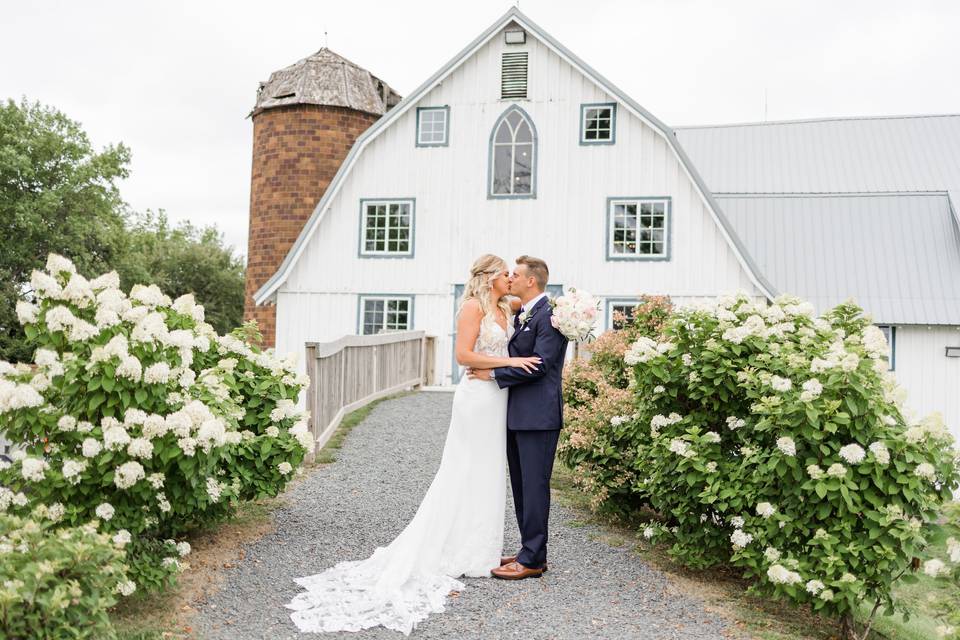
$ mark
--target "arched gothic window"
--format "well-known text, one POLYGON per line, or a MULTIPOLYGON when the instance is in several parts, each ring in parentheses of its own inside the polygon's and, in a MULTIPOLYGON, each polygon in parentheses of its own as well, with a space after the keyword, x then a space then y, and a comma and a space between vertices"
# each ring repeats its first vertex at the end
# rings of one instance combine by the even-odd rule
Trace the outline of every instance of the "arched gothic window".
POLYGON ((496 122, 491 135, 489 155, 490 159, 488 193, 489 197, 507 197, 526 198, 535 197, 536 189, 536 148, 537 144, 536 131, 530 118, 520 107, 514 105, 507 109, 496 122))

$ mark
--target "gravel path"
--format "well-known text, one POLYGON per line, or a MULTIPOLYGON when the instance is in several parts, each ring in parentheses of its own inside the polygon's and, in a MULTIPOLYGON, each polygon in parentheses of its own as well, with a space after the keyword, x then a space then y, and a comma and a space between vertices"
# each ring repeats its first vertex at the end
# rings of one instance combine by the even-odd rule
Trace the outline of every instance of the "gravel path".
MULTIPOLYGON (((274 513, 277 530, 247 547, 245 560, 226 574, 222 589, 198 607, 194 628, 204 640, 248 640, 301 638, 283 606, 301 589, 292 581, 295 577, 317 573, 344 559, 361 559, 394 538, 411 519, 438 466, 453 397, 450 393, 422 392, 381 403, 347 438, 336 463, 317 468, 287 493, 287 505, 274 513)), ((441 614, 431 616, 414 631, 411 638, 523 638, 529 640, 599 638, 677 638, 720 639, 734 634, 717 615, 705 612, 701 601, 676 593, 663 574, 645 564, 627 548, 614 548, 593 539, 600 530, 577 522, 574 513, 555 504, 551 511, 550 570, 543 578, 512 582, 489 579, 462 579, 468 586, 441 614)), ((331 637, 359 640, 404 637, 396 632, 378 628, 358 633, 327 634, 331 637)), ((515 521, 509 501, 505 520, 507 552, 519 546, 515 521)))

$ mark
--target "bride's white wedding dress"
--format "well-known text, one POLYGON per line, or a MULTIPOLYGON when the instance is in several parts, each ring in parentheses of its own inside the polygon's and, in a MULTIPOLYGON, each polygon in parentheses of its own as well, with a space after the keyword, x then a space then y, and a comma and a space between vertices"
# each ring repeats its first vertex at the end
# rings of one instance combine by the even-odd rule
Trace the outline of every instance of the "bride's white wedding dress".
MULTIPOLYGON (((447 594, 465 588, 457 577, 489 577, 491 569, 499 566, 504 530, 507 390, 490 381, 472 380, 463 375, 455 391, 451 420, 439 468, 411 523, 388 546, 379 548, 366 560, 341 562, 322 573, 294 580, 306 589, 285 606, 296 611, 290 616, 302 632, 356 631, 380 625, 407 634, 431 613, 443 611, 447 594)), ((508 319, 506 332, 490 315, 483 318, 474 352, 505 358, 513 323, 508 319)))

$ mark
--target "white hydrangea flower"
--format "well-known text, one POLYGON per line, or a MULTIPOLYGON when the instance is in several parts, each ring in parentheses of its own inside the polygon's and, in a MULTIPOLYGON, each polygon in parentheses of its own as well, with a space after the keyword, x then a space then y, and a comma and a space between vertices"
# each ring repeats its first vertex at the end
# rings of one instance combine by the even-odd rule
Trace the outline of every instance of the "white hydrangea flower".
POLYGON ((50 253, 47 258, 46 265, 46 271, 53 276, 59 275, 64 273, 68 274, 72 274, 76 273, 76 269, 74 263, 67 258, 59 254, 54 253, 50 253))
POLYGON ((102 503, 97 506, 95 510, 95 514, 100 518, 104 520, 108 521, 114 517, 115 511, 114 507, 108 503, 102 503))
POLYGON ((73 416, 65 415, 58 419, 57 426, 60 431, 69 432, 75 430, 77 423, 76 419, 73 416))
POLYGON ((52 331, 63 331, 69 329, 78 320, 69 308, 61 305, 49 308, 45 315, 45 321, 48 328, 52 331))
POLYGON ((39 308, 37 305, 21 300, 16 303, 16 312, 18 320, 22 325, 32 324, 36 322, 38 317, 39 308))
POLYGON ((189 437, 182 438, 179 438, 177 442, 184 455, 188 457, 194 456, 195 454, 197 443, 196 439, 189 437))
POLYGON ((792 380, 775 375, 770 377, 770 384, 773 389, 780 392, 784 392, 789 391, 792 387, 792 380))
POLYGON ((819 580, 811 580, 806 583, 805 587, 806 591, 815 596, 821 592, 825 587, 824 583, 819 580))
POLYGON ((711 473, 715 473, 717 470, 717 462, 713 461, 711 461, 707 463, 706 468, 707 472, 711 473))
POLYGON ((888 464, 890 460, 890 456, 889 451, 883 442, 877 441, 870 444, 868 448, 875 458, 880 464, 888 464))
POLYGON ((82 444, 82 454, 84 457, 91 458, 95 457, 102 451, 102 446, 99 441, 92 438, 85 438, 82 444))
POLYGON ((691 458, 696 455, 687 442, 676 438, 671 440, 669 447, 669 451, 686 458, 691 458))
POLYGON ((120 529, 112 538, 113 543, 121 548, 122 548, 129 544, 132 538, 130 532, 125 529, 120 529))
POLYGON ((187 541, 183 541, 176 544, 176 548, 178 553, 180 557, 184 557, 190 554, 191 550, 191 546, 187 541))
POLYGON ((121 362, 115 372, 117 376, 128 379, 134 382, 140 382, 142 375, 142 365, 138 358, 132 355, 127 354, 121 357, 121 362))
POLYGON ((773 547, 768 547, 765 549, 764 556, 768 562, 777 562, 781 557, 781 552, 773 547))
POLYGON ((807 467, 807 472, 809 476, 813 479, 819 479, 823 477, 824 473, 822 469, 819 465, 813 464, 807 467))
POLYGON ((133 286, 130 292, 130 299, 135 302, 150 308, 161 306, 167 307, 172 305, 171 299, 162 292, 157 285, 153 284, 147 286, 138 284, 133 286))
POLYGON ((665 387, 662 385, 656 385, 653 390, 653 392, 658 394, 666 392, 665 391, 665 387))
POLYGON ((768 502, 760 502, 756 507, 756 513, 764 518, 769 518, 776 512, 776 508, 768 502))
POLYGON ((161 489, 164 485, 165 479, 165 475, 159 472, 155 472, 150 474, 147 478, 148 483, 156 490, 161 489))
POLYGON ((646 526, 643 531, 643 537, 648 540, 653 538, 655 536, 656 532, 655 528, 651 526, 646 526))
POLYGON ((796 452, 796 446, 794 440, 788 436, 784 436, 777 439, 777 448, 785 455, 791 457, 795 456, 796 452))
POLYGON ((206 482, 206 491, 212 502, 218 502, 221 496, 222 489, 219 483, 213 478, 208 478, 206 482))
POLYGON ((70 278, 67 285, 63 288, 60 295, 61 299, 68 300, 80 308, 88 308, 95 300, 95 295, 86 278, 79 274, 73 273, 70 278))
POLYGON ((735 516, 731 518, 730 522, 733 527, 737 529, 743 528, 745 521, 743 517, 739 516, 735 516))
POLYGON ((29 481, 38 482, 42 481, 45 477, 45 472, 50 468, 48 463, 44 460, 38 458, 26 457, 21 462, 21 474, 24 479, 29 481))
POLYGON ((136 590, 136 583, 130 580, 119 582, 116 588, 117 592, 126 597, 132 595, 136 590))
POLYGON ((829 467, 827 471, 827 475, 831 477, 845 477, 847 472, 846 468, 843 464, 839 463, 834 463, 829 467))
POLYGON ((170 366, 165 362, 157 362, 147 367, 143 372, 143 382, 149 384, 166 384, 170 378, 171 372, 170 366))
POLYGON ((736 529, 731 535, 730 539, 735 550, 743 549, 752 542, 753 536, 744 532, 740 529, 736 529))
MULTIPOLYGON (((125 428, 120 423, 112 424, 103 429, 103 441, 106 449, 113 451, 121 449, 127 445, 131 439, 125 428)), ((104 423, 108 422, 105 418, 104 423)))
POLYGON ((767 574, 770 581, 775 584, 795 584, 801 582, 802 580, 801 576, 797 573, 788 569, 780 564, 774 564, 768 569, 767 574))
POLYGON ((145 477, 145 472, 141 464, 135 461, 129 461, 119 466, 115 471, 114 476, 114 482, 117 487, 121 489, 126 489, 131 487, 137 482, 145 477))
POLYGON ((283 475, 287 475, 292 472, 293 468, 289 462, 283 461, 278 466, 278 471, 283 475))
POLYGON ((71 483, 75 485, 79 483, 81 479, 80 476, 86 469, 89 463, 85 460, 76 460, 68 459, 63 462, 62 473, 63 477, 71 483))
POLYGON ((864 460, 866 456, 865 450, 859 445, 855 443, 847 444, 839 450, 839 456, 848 463, 852 465, 858 464, 864 460))
POLYGON ((920 464, 915 468, 914 473, 918 477, 933 481, 936 476, 935 468, 929 463, 924 462, 920 464))
POLYGON ((746 423, 744 419, 734 416, 730 416, 726 418, 726 423, 729 429, 734 430, 743 427, 746 423))
POLYGON ((154 447, 152 443, 149 439, 141 437, 131 439, 126 451, 131 457, 143 459, 150 459, 153 454, 154 447))
POLYGON ((710 431, 703 434, 703 440, 710 443, 718 443, 722 440, 719 434, 713 431, 710 431))
POLYGON ((280 433, 279 429, 276 426, 272 425, 265 430, 265 434, 270 437, 274 437, 274 438, 278 437, 280 433))
POLYGON ((62 288, 56 279, 48 274, 34 269, 31 274, 31 286, 36 294, 41 297, 56 298, 60 295, 62 288))
POLYGON ((624 416, 619 415, 613 416, 610 420, 610 424, 615 427, 623 424, 629 420, 629 416, 624 416))

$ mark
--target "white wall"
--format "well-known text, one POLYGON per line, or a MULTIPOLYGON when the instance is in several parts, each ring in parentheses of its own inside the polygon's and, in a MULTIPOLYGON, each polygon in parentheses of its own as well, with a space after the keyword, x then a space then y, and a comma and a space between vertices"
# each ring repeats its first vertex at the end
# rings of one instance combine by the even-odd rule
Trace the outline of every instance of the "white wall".
POLYGON ((945 346, 960 346, 960 327, 926 326, 899 326, 896 330, 895 374, 899 382, 908 392, 907 404, 921 416, 936 411, 942 413, 946 423, 955 437, 960 441, 960 358, 949 358, 945 356, 945 346))
POLYGON ((415 147, 415 109, 409 110, 371 142, 360 156, 277 296, 277 350, 302 352, 304 341, 325 341, 356 331, 357 295, 364 293, 415 294, 414 327, 440 337, 437 360, 440 376, 450 376, 453 286, 464 281, 470 264, 480 253, 496 253, 509 261, 524 253, 544 258, 551 267, 551 282, 584 288, 601 297, 628 297, 646 293, 691 298, 738 290, 759 293, 721 235, 678 160, 660 134, 619 104, 615 145, 579 145, 580 104, 614 101, 529 33, 529 100, 499 101, 501 34, 492 40, 420 101, 419 106, 450 105, 450 143, 448 147, 422 148, 415 147), (606 260, 606 198, 613 196, 672 196, 672 259, 664 262, 610 262, 606 260), (538 132, 536 199, 495 200, 487 199, 488 145, 492 127, 504 110, 516 102, 529 114, 538 132), (416 198, 415 259, 358 258, 360 198, 416 198))

